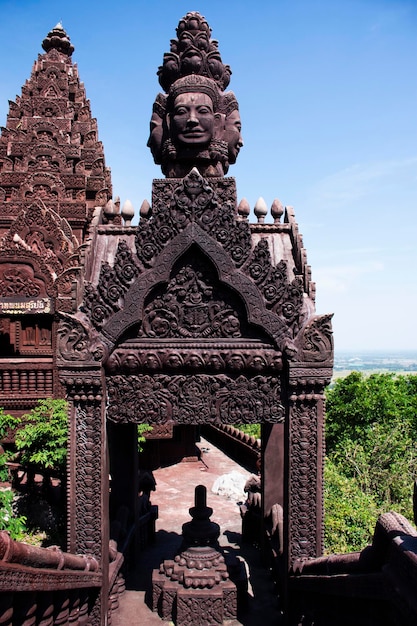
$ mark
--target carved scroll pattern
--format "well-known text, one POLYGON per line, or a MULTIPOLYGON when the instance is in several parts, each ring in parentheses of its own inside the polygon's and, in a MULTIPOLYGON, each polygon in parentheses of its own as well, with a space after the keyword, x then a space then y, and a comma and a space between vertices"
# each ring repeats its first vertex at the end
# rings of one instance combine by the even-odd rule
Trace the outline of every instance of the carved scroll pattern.
POLYGON ((283 422, 285 418, 285 410, 281 400, 280 379, 270 376, 256 376, 252 378, 241 376, 235 379, 224 375, 178 375, 170 376, 161 374, 124 376, 118 375, 107 377, 107 386, 109 398, 108 418, 115 422, 128 423, 128 422, 158 424, 173 420, 177 423, 190 424, 204 424, 217 422, 228 423, 258 423, 267 422, 274 423, 283 422))
POLYGON ((102 524, 101 515, 102 508, 101 504, 101 485, 104 478, 103 473, 104 460, 102 457, 101 406, 100 402, 77 402, 75 406, 76 432, 76 482, 74 487, 75 491, 75 515, 72 522, 75 526, 76 548, 77 552, 92 554, 97 558, 101 558, 102 545, 101 528, 102 524))
POLYGON ((121 308, 121 302, 130 285, 139 272, 139 269, 134 260, 130 250, 126 242, 121 241, 118 246, 113 268, 107 263, 103 263, 97 288, 94 287, 90 284, 86 284, 84 298, 84 307, 90 316, 92 323, 96 328, 100 329, 107 318, 114 312, 121 308))
POLYGON ((289 514, 290 534, 290 562, 297 558, 313 557, 317 555, 316 535, 317 517, 317 448, 318 444, 317 423, 317 405, 313 402, 305 402, 296 401, 290 410, 290 435, 291 443, 290 466, 290 510, 289 514))
POLYGON ((303 277, 297 276, 289 283, 287 265, 283 259, 274 267, 271 262, 271 258, 268 246, 268 241, 265 239, 261 239, 253 251, 252 255, 245 269, 258 286, 262 293, 267 307, 282 318, 292 331, 294 337, 297 333, 302 323, 303 297, 304 292, 303 285, 303 277))
POLYGON ((333 358, 333 343, 331 319, 333 314, 328 315, 318 316, 308 323, 303 333, 300 354, 301 360, 308 362, 332 362, 333 358))
POLYGON ((61 313, 60 318, 60 322, 58 327, 57 356, 64 361, 99 361, 104 357, 105 353, 104 345, 97 339, 95 341, 90 337, 91 329, 87 329, 79 320, 66 314, 61 313))
POLYGON ((251 237, 248 222, 237 221, 235 217, 236 207, 236 193, 233 179, 215 179, 215 185, 210 186, 195 168, 184 179, 162 180, 154 181, 152 216, 148 219, 142 219, 139 224, 136 239, 136 245, 138 256, 145 267, 150 267, 158 253, 180 232, 184 230, 189 224, 195 222, 215 239, 228 251, 236 266, 240 267, 250 253, 251 245, 251 237))
POLYGON ((194 592, 193 594, 178 595, 177 600, 178 604, 177 611, 182 624, 196 624, 198 619, 199 621, 204 614, 206 623, 214 626, 223 624, 223 597, 218 595, 199 595, 194 592))

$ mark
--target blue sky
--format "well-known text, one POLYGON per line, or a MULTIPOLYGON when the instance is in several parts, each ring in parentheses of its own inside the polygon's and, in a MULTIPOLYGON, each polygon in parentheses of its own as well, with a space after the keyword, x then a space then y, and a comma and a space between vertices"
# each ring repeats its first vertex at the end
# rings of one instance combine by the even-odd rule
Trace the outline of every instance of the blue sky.
POLYGON ((267 0, 263 2, 157 0, 115 1, 0 0, 0 125, 5 125, 9 101, 19 94, 48 31, 61 20, 75 47, 73 59, 77 62, 104 145, 107 165, 112 168, 113 194, 132 201, 137 211, 144 198, 150 199, 152 179, 163 176, 146 146, 152 105, 159 88, 156 72, 180 18, 189 10, 198 10, 207 18, 225 63, 232 67, 231 88, 239 99, 245 145, 229 174, 236 177, 239 201, 244 196, 252 207, 261 195, 270 207, 275 197, 294 208, 317 286, 317 313, 334 312, 333 324, 336 350, 417 350, 417 244, 417 3, 413 0, 267 0))

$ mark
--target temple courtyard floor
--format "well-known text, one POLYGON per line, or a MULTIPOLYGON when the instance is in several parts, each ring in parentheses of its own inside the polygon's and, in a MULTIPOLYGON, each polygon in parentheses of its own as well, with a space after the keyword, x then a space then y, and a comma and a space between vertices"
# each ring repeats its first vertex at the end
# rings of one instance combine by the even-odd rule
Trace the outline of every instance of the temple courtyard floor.
MULTIPOLYGON (((247 602, 238 609, 238 619, 225 621, 224 626, 279 626, 281 619, 275 587, 270 571, 263 565, 259 548, 241 541, 241 519, 238 504, 245 500, 244 491, 229 496, 212 493, 212 486, 218 477, 237 472, 247 478, 250 474, 212 444, 202 439, 198 444, 202 453, 201 460, 193 462, 184 462, 155 470, 153 474, 156 480, 156 491, 151 494, 151 503, 158 505, 159 515, 156 525, 156 540, 153 546, 148 547, 141 552, 126 581, 126 590, 121 597, 118 610, 112 614, 112 626, 128 626, 136 624, 143 626, 173 623, 162 620, 150 607, 152 570, 157 568, 166 559, 172 558, 179 550, 182 540, 181 533, 183 524, 191 520, 189 510, 194 504, 194 490, 197 485, 205 485, 207 489, 207 505, 213 509, 211 520, 220 525, 219 543, 226 554, 235 555, 244 562, 248 579, 248 593, 247 602)), ((201 626, 207 624, 202 616, 201 626)))

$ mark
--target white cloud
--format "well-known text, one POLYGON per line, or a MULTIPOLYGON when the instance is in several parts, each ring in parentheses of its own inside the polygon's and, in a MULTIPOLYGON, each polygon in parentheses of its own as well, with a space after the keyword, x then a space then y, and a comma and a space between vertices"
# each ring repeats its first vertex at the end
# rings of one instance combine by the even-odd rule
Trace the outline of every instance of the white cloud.
POLYGON ((352 204, 360 199, 382 191, 389 187, 402 185, 406 179, 408 186, 417 183, 417 156, 404 159, 382 161, 371 163, 358 163, 326 177, 315 184, 311 191, 312 198, 315 205, 326 209, 330 208, 335 209, 352 204))
POLYGON ((348 291, 360 276, 378 273, 384 269, 384 264, 379 261, 368 261, 363 263, 355 264, 336 265, 319 267, 314 268, 314 280, 319 286, 322 292, 326 291, 333 293, 344 293, 348 291))

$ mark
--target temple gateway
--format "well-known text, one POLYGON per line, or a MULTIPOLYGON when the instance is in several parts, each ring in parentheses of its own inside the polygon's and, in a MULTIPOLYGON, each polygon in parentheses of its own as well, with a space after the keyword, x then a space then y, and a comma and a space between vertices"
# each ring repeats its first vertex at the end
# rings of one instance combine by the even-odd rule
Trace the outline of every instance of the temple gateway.
MULTIPOLYGON (((113 196, 111 177, 90 105, 72 59, 73 47, 61 23, 49 32, 20 96, 13 101, 0 140, 0 402, 7 410, 21 416, 41 397, 66 397, 69 404, 67 551, 25 547, 0 532, 0 623, 5 624, 109 624, 123 586, 124 543, 113 533, 122 510, 132 538, 141 533, 143 545, 152 534, 152 510, 148 508, 145 526, 137 502, 140 472, 175 459, 192 457, 200 428, 249 423, 262 424, 262 519, 275 515, 278 531, 273 555, 284 621, 289 624, 343 624, 340 607, 358 624, 393 624, 391 603, 383 589, 394 587, 383 571, 389 538, 396 529, 413 534, 395 514, 381 523, 374 557, 323 557, 324 390, 332 377, 333 355, 331 314, 318 315, 315 310, 315 287, 293 210, 275 199, 270 210, 259 200, 251 224, 249 205, 238 199, 235 179, 227 175, 243 146, 238 100, 228 88, 231 73, 204 17, 193 11, 181 19, 158 73, 161 89, 153 104, 148 145, 164 176, 152 182, 152 202, 141 205, 138 225, 132 225, 133 207, 113 196), (150 425, 145 455, 137 456, 137 428, 141 423, 150 425)), ((197 485, 191 523, 184 525, 184 547, 174 565, 167 564, 151 577, 156 605, 162 600, 163 618, 181 624, 219 624, 235 618, 240 589, 217 543, 218 532, 203 489, 197 485)), ((404 624, 412 612, 403 605, 404 624)))

